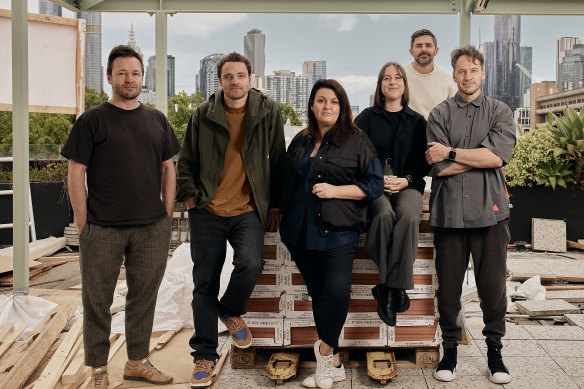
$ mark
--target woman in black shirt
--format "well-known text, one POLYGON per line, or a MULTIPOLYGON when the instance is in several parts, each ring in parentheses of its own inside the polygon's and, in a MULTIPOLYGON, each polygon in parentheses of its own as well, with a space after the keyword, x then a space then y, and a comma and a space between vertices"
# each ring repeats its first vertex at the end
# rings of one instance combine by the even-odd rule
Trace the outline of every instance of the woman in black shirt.
POLYGON ((381 68, 378 78, 374 106, 366 109, 355 120, 356 125, 367 133, 376 148, 384 170, 384 195, 374 201, 370 206, 369 213, 370 225, 365 246, 369 254, 379 267, 379 284, 371 290, 378 301, 378 314, 385 323, 395 327, 397 313, 406 311, 409 307, 409 298, 405 290, 413 288, 413 263, 417 251, 419 222, 422 211, 422 196, 425 185, 424 176, 430 171, 425 159, 426 141, 426 121, 422 116, 408 107, 409 97, 406 74, 401 65, 390 61, 381 68))

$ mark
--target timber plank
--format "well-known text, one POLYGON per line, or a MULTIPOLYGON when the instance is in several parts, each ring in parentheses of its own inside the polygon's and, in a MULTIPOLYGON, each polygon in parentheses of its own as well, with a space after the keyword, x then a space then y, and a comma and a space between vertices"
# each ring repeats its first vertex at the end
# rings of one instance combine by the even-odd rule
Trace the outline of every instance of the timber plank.
POLYGON ((78 319, 65 336, 61 344, 41 374, 34 387, 34 389, 51 389, 58 383, 59 379, 67 366, 71 361, 81 346, 82 342, 80 338, 83 328, 83 319, 78 319))
POLYGON ((73 314, 73 307, 69 305, 63 305, 57 312, 50 316, 50 321, 45 327, 32 338, 34 340, 30 347, 24 352, 18 361, 14 366, 4 377, 0 385, 0 387, 9 388, 19 388, 23 386, 26 381, 34 371, 59 334, 73 314))
POLYGON ((580 313, 580 309, 577 307, 569 303, 562 300, 547 300, 537 301, 531 300, 529 301, 518 301, 514 303, 522 314, 527 314, 531 317, 536 316, 546 316, 561 315, 573 313, 580 313))

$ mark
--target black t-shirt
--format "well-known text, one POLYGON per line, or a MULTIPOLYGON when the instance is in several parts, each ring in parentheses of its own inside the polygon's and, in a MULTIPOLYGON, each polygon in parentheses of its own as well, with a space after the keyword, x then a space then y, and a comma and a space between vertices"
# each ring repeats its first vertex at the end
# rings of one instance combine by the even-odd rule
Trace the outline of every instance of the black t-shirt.
POLYGON ((377 150, 379 159, 383 162, 388 158, 394 158, 394 151, 395 139, 402 116, 403 110, 396 112, 391 112, 384 110, 382 114, 386 120, 387 126, 383 127, 371 126, 366 132, 377 150))
POLYGON ((164 204, 161 199, 161 163, 173 157, 180 149, 177 139, 164 114, 157 110, 142 104, 137 109, 125 110, 106 102, 83 113, 76 122, 61 152, 63 156, 87 166, 87 175, 88 197, 87 202, 88 222, 103 225, 141 225, 153 223, 165 214, 164 204))

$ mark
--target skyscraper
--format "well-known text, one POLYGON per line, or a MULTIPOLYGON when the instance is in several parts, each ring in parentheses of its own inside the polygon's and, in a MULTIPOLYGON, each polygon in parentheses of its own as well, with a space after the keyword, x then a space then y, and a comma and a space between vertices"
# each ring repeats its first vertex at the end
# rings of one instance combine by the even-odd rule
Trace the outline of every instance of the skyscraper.
POLYGON ((101 36, 101 13, 97 12, 77 12, 77 18, 86 20, 86 40, 85 63, 85 83, 86 87, 94 89, 99 93, 103 88, 103 71, 101 53, 102 53, 101 36))
POLYGON ((217 64, 221 58, 225 56, 225 54, 216 53, 205 57, 200 62, 200 70, 199 74, 200 90, 201 90, 203 99, 206 101, 210 98, 211 95, 221 88, 218 81, 217 64))
POLYGON ((244 38, 244 55, 251 61, 252 67, 252 72, 256 78, 264 78, 265 74, 265 35, 258 29, 251 29, 244 38))
POLYGON ((560 81, 560 66, 562 63, 567 51, 573 49, 576 44, 580 44, 582 43, 580 38, 572 37, 563 37, 556 41, 556 81, 559 89, 563 91, 560 81))
POLYGON ((39 0, 39 14, 42 14, 56 16, 62 16, 62 10, 61 6, 57 5, 54 3, 48 0, 39 0))
POLYGON ((268 94, 277 102, 287 104, 293 107, 302 120, 306 120, 305 116, 307 112, 308 100, 310 91, 309 87, 311 80, 311 76, 297 76, 289 70, 275 71, 273 75, 268 75, 265 77, 266 81, 266 89, 268 94))
POLYGON ((505 103, 513 110, 521 106, 520 89, 520 69, 514 65, 520 62, 520 38, 521 20, 519 15, 494 15, 494 22, 495 40, 492 42, 487 42, 483 43, 482 48, 485 59, 485 67, 486 77, 483 86, 483 91, 485 95, 499 100, 505 103))
MULTIPOLYGON (((146 71, 144 80, 146 88, 153 91, 156 91, 156 55, 149 57, 146 71)), ((175 95, 175 57, 171 55, 167 55, 167 94, 169 98, 175 95)))
POLYGON ((584 87, 584 44, 575 44, 571 50, 567 50, 560 66, 558 87, 560 91, 567 91, 584 87))
POLYGON ((303 66, 303 75, 310 78, 309 88, 309 92, 317 79, 326 79, 326 61, 322 60, 318 61, 304 61, 303 66))
POLYGON ((531 72, 532 74, 532 47, 525 45, 520 45, 520 57, 519 64, 521 65, 521 69, 519 80, 519 95, 522 107, 529 107, 529 98, 526 98, 525 95, 528 89, 530 89, 532 81, 531 72))

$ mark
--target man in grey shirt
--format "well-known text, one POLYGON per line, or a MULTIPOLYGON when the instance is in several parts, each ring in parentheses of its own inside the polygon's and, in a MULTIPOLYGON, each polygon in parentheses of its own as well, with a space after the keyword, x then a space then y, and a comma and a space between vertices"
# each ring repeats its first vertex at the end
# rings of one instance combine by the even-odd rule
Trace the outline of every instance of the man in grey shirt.
POLYGON ((461 306, 460 300, 465 272, 471 253, 474 264, 475 276, 485 326, 483 330, 488 348, 488 363, 491 381, 499 384, 511 382, 511 377, 501 358, 501 338, 505 335, 506 291, 506 247, 510 237, 508 228, 509 204, 502 167, 509 159, 515 143, 515 128, 511 111, 505 104, 481 95, 481 82, 485 76, 483 55, 472 45, 454 50, 451 55, 454 79, 458 88, 457 94, 434 108, 430 113, 427 126, 428 149, 426 153, 427 162, 431 165, 432 189, 430 204, 430 224, 435 227, 436 266, 439 288, 437 293, 444 352, 443 357, 433 376, 439 381, 452 381, 455 377, 457 358, 457 340, 461 340, 461 327, 456 323, 461 306))

